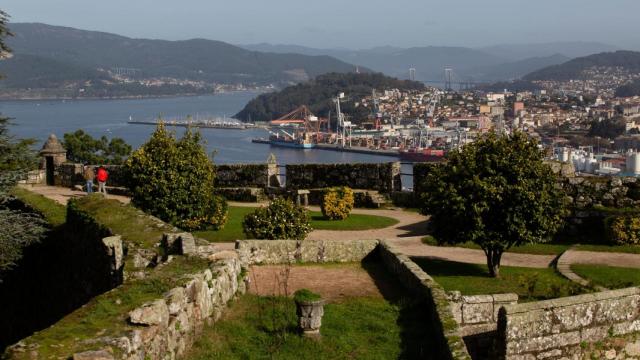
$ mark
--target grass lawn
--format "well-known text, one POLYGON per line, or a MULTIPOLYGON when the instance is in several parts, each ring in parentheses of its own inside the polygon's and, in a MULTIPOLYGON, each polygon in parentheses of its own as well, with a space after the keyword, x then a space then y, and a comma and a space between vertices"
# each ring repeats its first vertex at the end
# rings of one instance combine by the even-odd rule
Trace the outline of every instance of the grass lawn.
POLYGON ((598 285, 606 288, 613 289, 623 288, 635 286, 640 286, 640 269, 632 268, 613 267, 607 266, 595 265, 573 264, 570 269, 580 276, 591 281, 594 285, 598 285))
POLYGON ((143 248, 153 248, 161 240, 163 233, 173 232, 173 227, 167 224, 161 224, 153 220, 143 212, 130 205, 126 205, 114 199, 106 199, 99 194, 87 195, 76 200, 79 208, 88 213, 93 217, 101 224, 111 229, 113 233, 120 235, 127 241, 143 248))
POLYGON ((497 279, 489 277, 486 265, 469 264, 422 258, 413 258, 414 261, 448 291, 458 290, 464 295, 470 295, 504 293, 515 293, 519 295, 521 301, 530 301, 554 298, 585 292, 586 290, 559 275, 551 268, 540 269, 532 268, 501 266, 500 271, 501 277, 497 279), (532 292, 526 288, 531 287, 532 292))
MULTIPOLYGON (((346 220, 340 221, 331 221, 324 219, 321 213, 310 211, 312 229, 321 230, 363 230, 385 228, 397 224, 397 220, 387 217, 370 215, 354 214, 350 215, 346 220)), ((196 236, 207 240, 211 242, 228 242, 237 240, 246 239, 242 229, 242 222, 244 218, 248 213, 253 212, 256 208, 246 207, 229 207, 228 221, 222 230, 216 231, 205 231, 193 232, 196 236)))
POLYGON ((325 305, 321 331, 322 337, 320 341, 305 338, 296 332, 297 318, 295 314, 295 305, 292 299, 280 297, 261 297, 254 295, 245 295, 230 304, 222 319, 213 326, 205 328, 203 333, 185 359, 373 359, 428 358, 417 354, 418 348, 412 348, 424 333, 426 319, 415 315, 416 308, 404 308, 391 304, 383 299, 365 298, 350 298, 338 303, 332 303, 325 305))
POLYGON ((20 187, 16 187, 11 191, 11 195, 13 195, 31 207, 44 216, 45 220, 54 227, 60 226, 66 222, 66 207, 50 199, 20 187))
MULTIPOLYGON (((511 248, 506 252, 546 255, 557 255, 568 249, 572 245, 563 243, 546 243, 544 244, 528 244, 511 248)), ((423 237, 422 242, 427 245, 436 246, 454 246, 452 245, 438 245, 436 241, 431 235, 423 237)), ((470 241, 462 244, 455 245, 455 247, 474 249, 481 249, 478 245, 470 241)))
POLYGON ((576 245, 574 249, 577 250, 589 251, 604 252, 614 252, 627 253, 640 254, 640 245, 595 245, 585 244, 583 245, 576 245))

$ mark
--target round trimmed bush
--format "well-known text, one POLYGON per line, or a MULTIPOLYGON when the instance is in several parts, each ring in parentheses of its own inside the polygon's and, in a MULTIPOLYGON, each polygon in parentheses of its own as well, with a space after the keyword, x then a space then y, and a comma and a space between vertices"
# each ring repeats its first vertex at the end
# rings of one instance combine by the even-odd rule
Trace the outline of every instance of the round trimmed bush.
POLYGON ((284 198, 275 198, 268 207, 260 207, 253 212, 246 215, 243 221, 243 230, 248 238, 275 240, 279 239, 304 240, 308 234, 312 230, 309 221, 309 215, 305 209, 284 198))
POLYGON ((636 216, 620 216, 607 219, 608 226, 607 226, 609 241, 616 245, 640 245, 640 217, 636 216))
POLYGON ((349 216, 354 206, 354 195, 352 190, 348 187, 335 187, 327 190, 323 197, 321 207, 322 212, 325 217, 331 220, 344 220, 349 216))

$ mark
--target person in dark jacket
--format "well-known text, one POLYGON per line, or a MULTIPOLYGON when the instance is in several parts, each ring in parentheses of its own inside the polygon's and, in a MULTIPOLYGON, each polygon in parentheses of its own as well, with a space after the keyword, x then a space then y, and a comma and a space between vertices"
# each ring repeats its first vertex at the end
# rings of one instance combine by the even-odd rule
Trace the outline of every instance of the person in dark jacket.
POLYGON ((108 173, 106 169, 102 166, 101 165, 98 169, 97 173, 96 178, 98 182, 98 193, 102 193, 105 195, 107 194, 106 189, 106 183, 108 179, 108 173))

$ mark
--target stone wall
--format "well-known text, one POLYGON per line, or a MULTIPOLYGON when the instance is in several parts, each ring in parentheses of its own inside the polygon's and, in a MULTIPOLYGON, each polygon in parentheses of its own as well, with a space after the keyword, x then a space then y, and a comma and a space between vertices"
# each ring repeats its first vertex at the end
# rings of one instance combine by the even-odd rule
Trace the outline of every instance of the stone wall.
MULTIPOLYGON (((228 254, 225 258, 215 261, 210 268, 203 272, 191 275, 185 285, 171 289, 164 297, 147 303, 129 312, 128 322, 136 327, 133 331, 128 331, 118 336, 97 339, 96 350, 106 346, 111 347, 117 358, 124 359, 174 359, 185 354, 199 335, 205 323, 218 320, 229 301, 235 297, 237 293, 244 293, 246 287, 244 282, 242 266, 238 258, 233 254, 228 254)), ((74 354, 74 359, 86 355, 92 355, 93 351, 88 353, 74 354)))
POLYGON ((329 240, 305 240, 301 241, 291 240, 237 240, 236 247, 243 264, 281 264, 301 262, 310 263, 341 262, 358 262, 374 251, 379 243, 377 240, 357 240, 351 241, 329 240))
POLYGON ((452 312, 452 308, 442 287, 438 284, 415 263, 408 257, 404 255, 385 242, 381 242, 378 252, 384 265, 391 274, 397 277, 404 286, 415 295, 424 299, 425 305, 431 314, 431 325, 437 329, 434 333, 436 348, 432 349, 432 356, 436 359, 471 359, 465 344, 460 336, 460 330, 452 312))
POLYGON ((390 163, 368 164, 318 164, 286 165, 286 187, 292 189, 312 189, 339 186, 347 186, 354 189, 376 190, 381 192, 388 193, 401 190, 400 165, 399 161, 390 163))
MULTIPOLYGON (((84 170, 83 164, 69 163, 64 163, 54 167, 54 182, 55 186, 72 187, 79 185, 84 185, 85 181, 83 176, 84 170)), ((106 170, 108 171, 109 177, 107 183, 107 187, 126 187, 126 183, 125 181, 123 167, 118 165, 105 165, 106 170)), ((97 165, 91 165, 95 167, 94 171, 97 172, 97 165)), ((96 179, 93 184, 97 184, 96 179)))
MULTIPOLYGON (((588 345, 616 337, 621 337, 616 343, 624 347, 626 342, 632 343, 640 338, 632 334, 640 334, 640 287, 623 289, 537 302, 505 306, 499 313, 498 330, 501 342, 500 348, 504 353, 504 359, 550 359, 583 358, 589 352, 588 345), (624 340, 629 335, 633 336, 624 340)), ((628 357, 616 357, 615 350, 611 359, 628 357)))
POLYGON ((459 292, 455 291, 448 293, 448 298, 454 318, 460 326, 460 334, 463 336, 473 335, 485 332, 495 331, 497 327, 499 309, 503 306, 508 305, 514 305, 518 303, 518 294, 502 294, 463 296, 459 292))
POLYGON ((216 187, 229 188, 252 187, 256 188, 279 187, 280 185, 278 173, 278 169, 276 164, 236 164, 232 165, 216 165, 216 178, 215 183, 216 187))

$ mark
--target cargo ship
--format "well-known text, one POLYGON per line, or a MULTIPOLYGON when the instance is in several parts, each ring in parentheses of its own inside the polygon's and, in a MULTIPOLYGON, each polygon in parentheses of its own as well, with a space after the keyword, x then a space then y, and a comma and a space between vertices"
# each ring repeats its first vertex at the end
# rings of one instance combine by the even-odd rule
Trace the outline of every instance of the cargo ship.
POLYGON ((307 134, 302 133, 300 137, 282 136, 277 133, 271 135, 269 139, 269 144, 273 146, 302 149, 310 149, 315 148, 316 144, 310 140, 307 134))
POLYGON ((440 162, 444 160, 445 152, 444 150, 421 148, 411 148, 404 150, 399 150, 399 156, 401 160, 413 162, 440 162))

